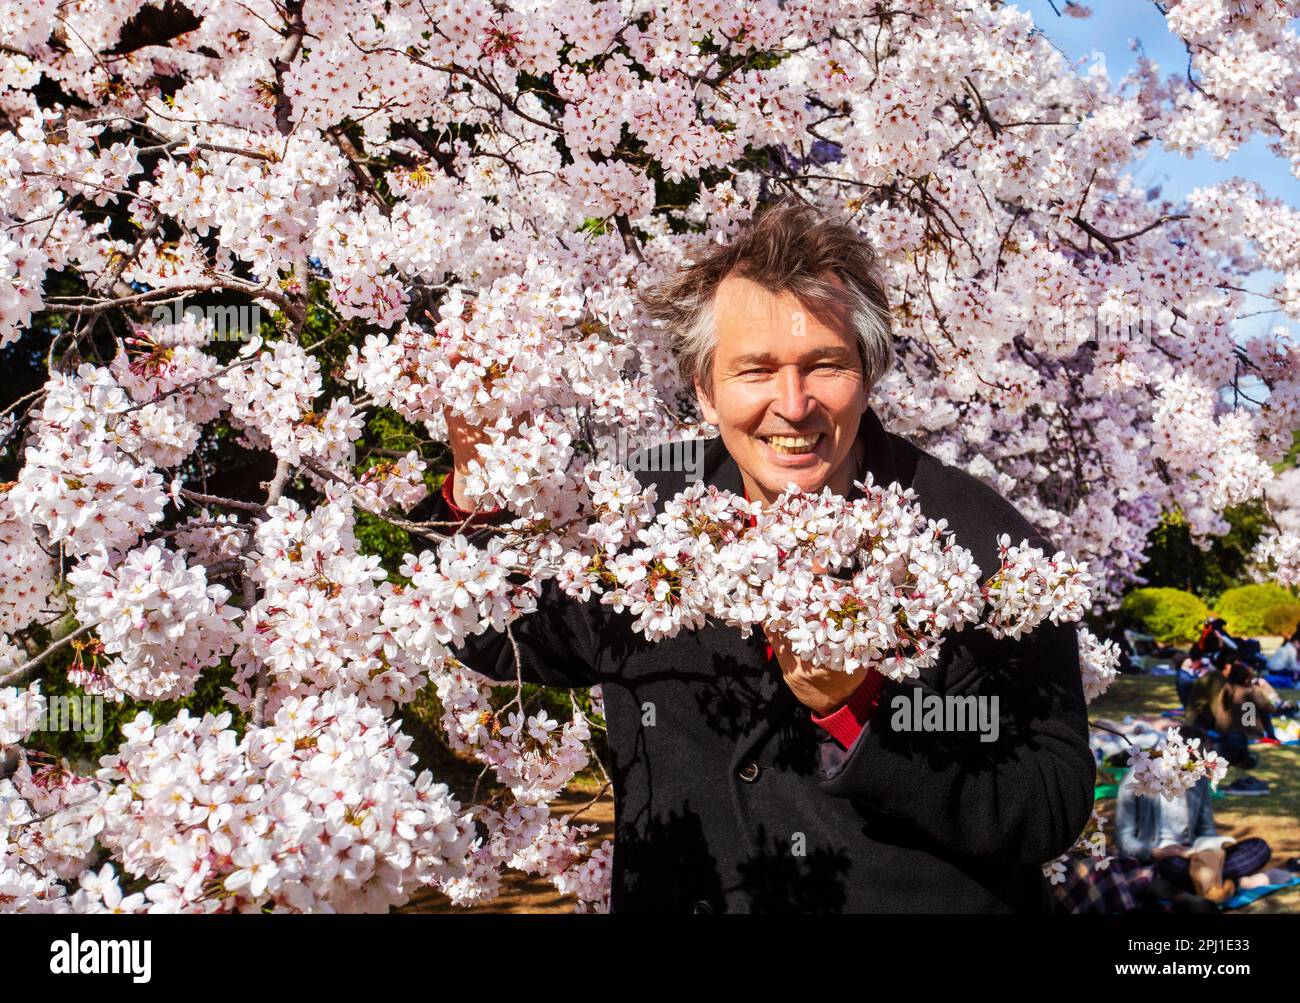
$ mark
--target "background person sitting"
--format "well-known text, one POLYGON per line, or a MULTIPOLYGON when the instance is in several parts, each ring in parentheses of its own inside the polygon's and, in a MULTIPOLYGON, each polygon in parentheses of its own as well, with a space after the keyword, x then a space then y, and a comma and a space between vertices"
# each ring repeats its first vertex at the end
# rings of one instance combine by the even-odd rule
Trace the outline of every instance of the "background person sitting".
POLYGON ((1267 681, 1257 677, 1249 666, 1239 661, 1230 661, 1221 670, 1207 672, 1192 684, 1186 702, 1185 720, 1199 728, 1216 732, 1214 747, 1231 765, 1251 767, 1257 764, 1257 758, 1247 747, 1251 741, 1266 738, 1276 740, 1271 719, 1272 714, 1290 714, 1296 712, 1296 703, 1283 700, 1267 681))
POLYGON ((1189 651, 1189 657, 1194 660, 1209 658, 1217 664, 1222 664, 1223 660, 1238 648, 1237 641, 1226 632, 1226 621, 1222 619, 1207 619, 1202 626, 1202 633, 1189 651))
MULTIPOLYGON (((1214 824, 1210 780, 1202 779, 1193 789, 1171 800, 1138 794, 1130 771, 1120 786, 1117 799, 1115 833, 1120 852, 1141 862, 1155 862, 1159 876, 1179 887, 1218 903, 1228 900, 1239 884, 1243 889, 1269 883, 1264 871, 1271 856, 1271 848, 1263 839, 1251 838, 1239 841, 1218 835, 1214 824)), ((1206 738, 1201 730, 1189 726, 1181 730, 1187 740, 1206 738)))
POLYGON ((1270 672, 1290 675, 1293 682, 1300 680, 1300 631, 1298 627, 1267 660, 1267 667, 1270 672))
POLYGON ((1222 690, 1215 714, 1216 728, 1223 730, 1241 730, 1252 740, 1275 737, 1271 715, 1293 713, 1297 709, 1295 703, 1283 700, 1271 684, 1259 677, 1245 663, 1233 662, 1226 671, 1226 685, 1222 690))
POLYGON ((1185 658, 1176 672, 1175 681, 1176 691, 1181 705, 1186 709, 1192 689, 1198 680, 1208 673, 1218 671, 1208 657, 1193 658, 1189 655, 1185 658))
POLYGON ((1216 737, 1212 744, 1215 749, 1231 765, 1249 768, 1257 765, 1257 756, 1248 749, 1249 738, 1242 730, 1232 728, 1232 718, 1225 700, 1225 690, 1228 684, 1227 675, 1230 664, 1205 672, 1193 682, 1186 697, 1184 720, 1199 729, 1216 732, 1216 737))

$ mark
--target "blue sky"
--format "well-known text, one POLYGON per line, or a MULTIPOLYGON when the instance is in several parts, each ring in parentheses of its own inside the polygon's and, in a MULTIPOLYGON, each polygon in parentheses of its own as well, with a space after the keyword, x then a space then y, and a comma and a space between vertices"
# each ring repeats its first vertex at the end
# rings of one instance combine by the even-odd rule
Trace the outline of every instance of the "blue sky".
MULTIPOLYGON (((1164 18, 1149 0, 1084 0, 1093 9, 1093 17, 1085 19, 1058 16, 1046 0, 1017 0, 1015 5, 1030 12, 1037 25, 1082 72, 1097 58, 1102 59, 1111 79, 1116 82, 1135 66, 1138 54, 1131 43, 1137 39, 1147 56, 1157 62, 1161 75, 1186 72, 1187 56, 1183 43, 1166 28, 1164 18)), ((1271 153, 1262 139, 1258 137, 1221 162, 1204 152, 1191 159, 1156 148, 1134 164, 1133 175, 1145 186, 1161 185, 1163 196, 1177 202, 1195 188, 1239 176, 1259 183, 1267 192, 1300 207, 1300 180, 1291 174, 1288 161, 1271 153)), ((1273 313, 1239 321, 1235 332, 1240 338, 1287 322, 1283 314, 1273 313)), ((1277 277, 1272 273, 1260 272, 1248 284, 1248 288, 1262 289, 1277 277)), ((1295 335, 1300 337, 1300 325, 1288 324, 1295 335)))

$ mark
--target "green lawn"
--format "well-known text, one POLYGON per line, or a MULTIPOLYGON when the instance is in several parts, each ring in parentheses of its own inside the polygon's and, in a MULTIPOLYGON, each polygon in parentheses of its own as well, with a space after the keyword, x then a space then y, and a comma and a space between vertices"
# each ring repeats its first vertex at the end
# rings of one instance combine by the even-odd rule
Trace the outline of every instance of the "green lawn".
MULTIPOLYGON (((1270 866, 1280 867, 1287 858, 1300 856, 1300 746, 1251 746, 1259 754, 1260 764, 1249 772, 1230 767, 1224 783, 1229 783, 1244 772, 1269 782, 1270 795, 1259 797, 1227 797, 1214 802, 1216 824, 1220 832, 1242 838, 1258 836, 1267 840, 1275 853, 1270 866)), ((1176 709, 1179 705, 1172 677, 1125 675, 1118 678, 1108 691, 1090 706, 1090 717, 1121 720, 1127 715, 1155 717, 1167 709, 1176 709)), ((1300 912, 1300 886, 1270 896, 1236 912, 1249 913, 1300 912)), ((1297 699, 1295 691, 1285 691, 1282 695, 1289 699, 1297 699)))

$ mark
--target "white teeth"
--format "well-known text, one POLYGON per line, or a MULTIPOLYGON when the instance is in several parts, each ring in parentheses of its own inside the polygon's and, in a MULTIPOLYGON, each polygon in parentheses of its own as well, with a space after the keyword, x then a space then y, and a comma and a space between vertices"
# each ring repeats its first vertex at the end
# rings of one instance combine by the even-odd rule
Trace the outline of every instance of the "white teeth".
POLYGON ((795 453, 809 451, 819 440, 821 436, 819 434, 814 436, 775 436, 767 437, 765 441, 778 451, 795 453))

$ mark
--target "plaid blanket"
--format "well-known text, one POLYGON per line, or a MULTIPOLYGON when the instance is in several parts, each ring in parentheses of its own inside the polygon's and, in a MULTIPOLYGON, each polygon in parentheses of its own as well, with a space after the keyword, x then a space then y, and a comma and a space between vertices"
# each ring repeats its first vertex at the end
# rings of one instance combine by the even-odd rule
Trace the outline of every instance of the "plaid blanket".
POLYGON ((1075 914, 1103 914, 1128 912, 1138 907, 1143 894, 1155 875, 1156 869, 1153 864, 1144 864, 1135 858, 1123 856, 1113 857, 1101 868, 1093 857, 1071 855, 1066 864, 1064 880, 1051 886, 1056 912, 1075 914))

